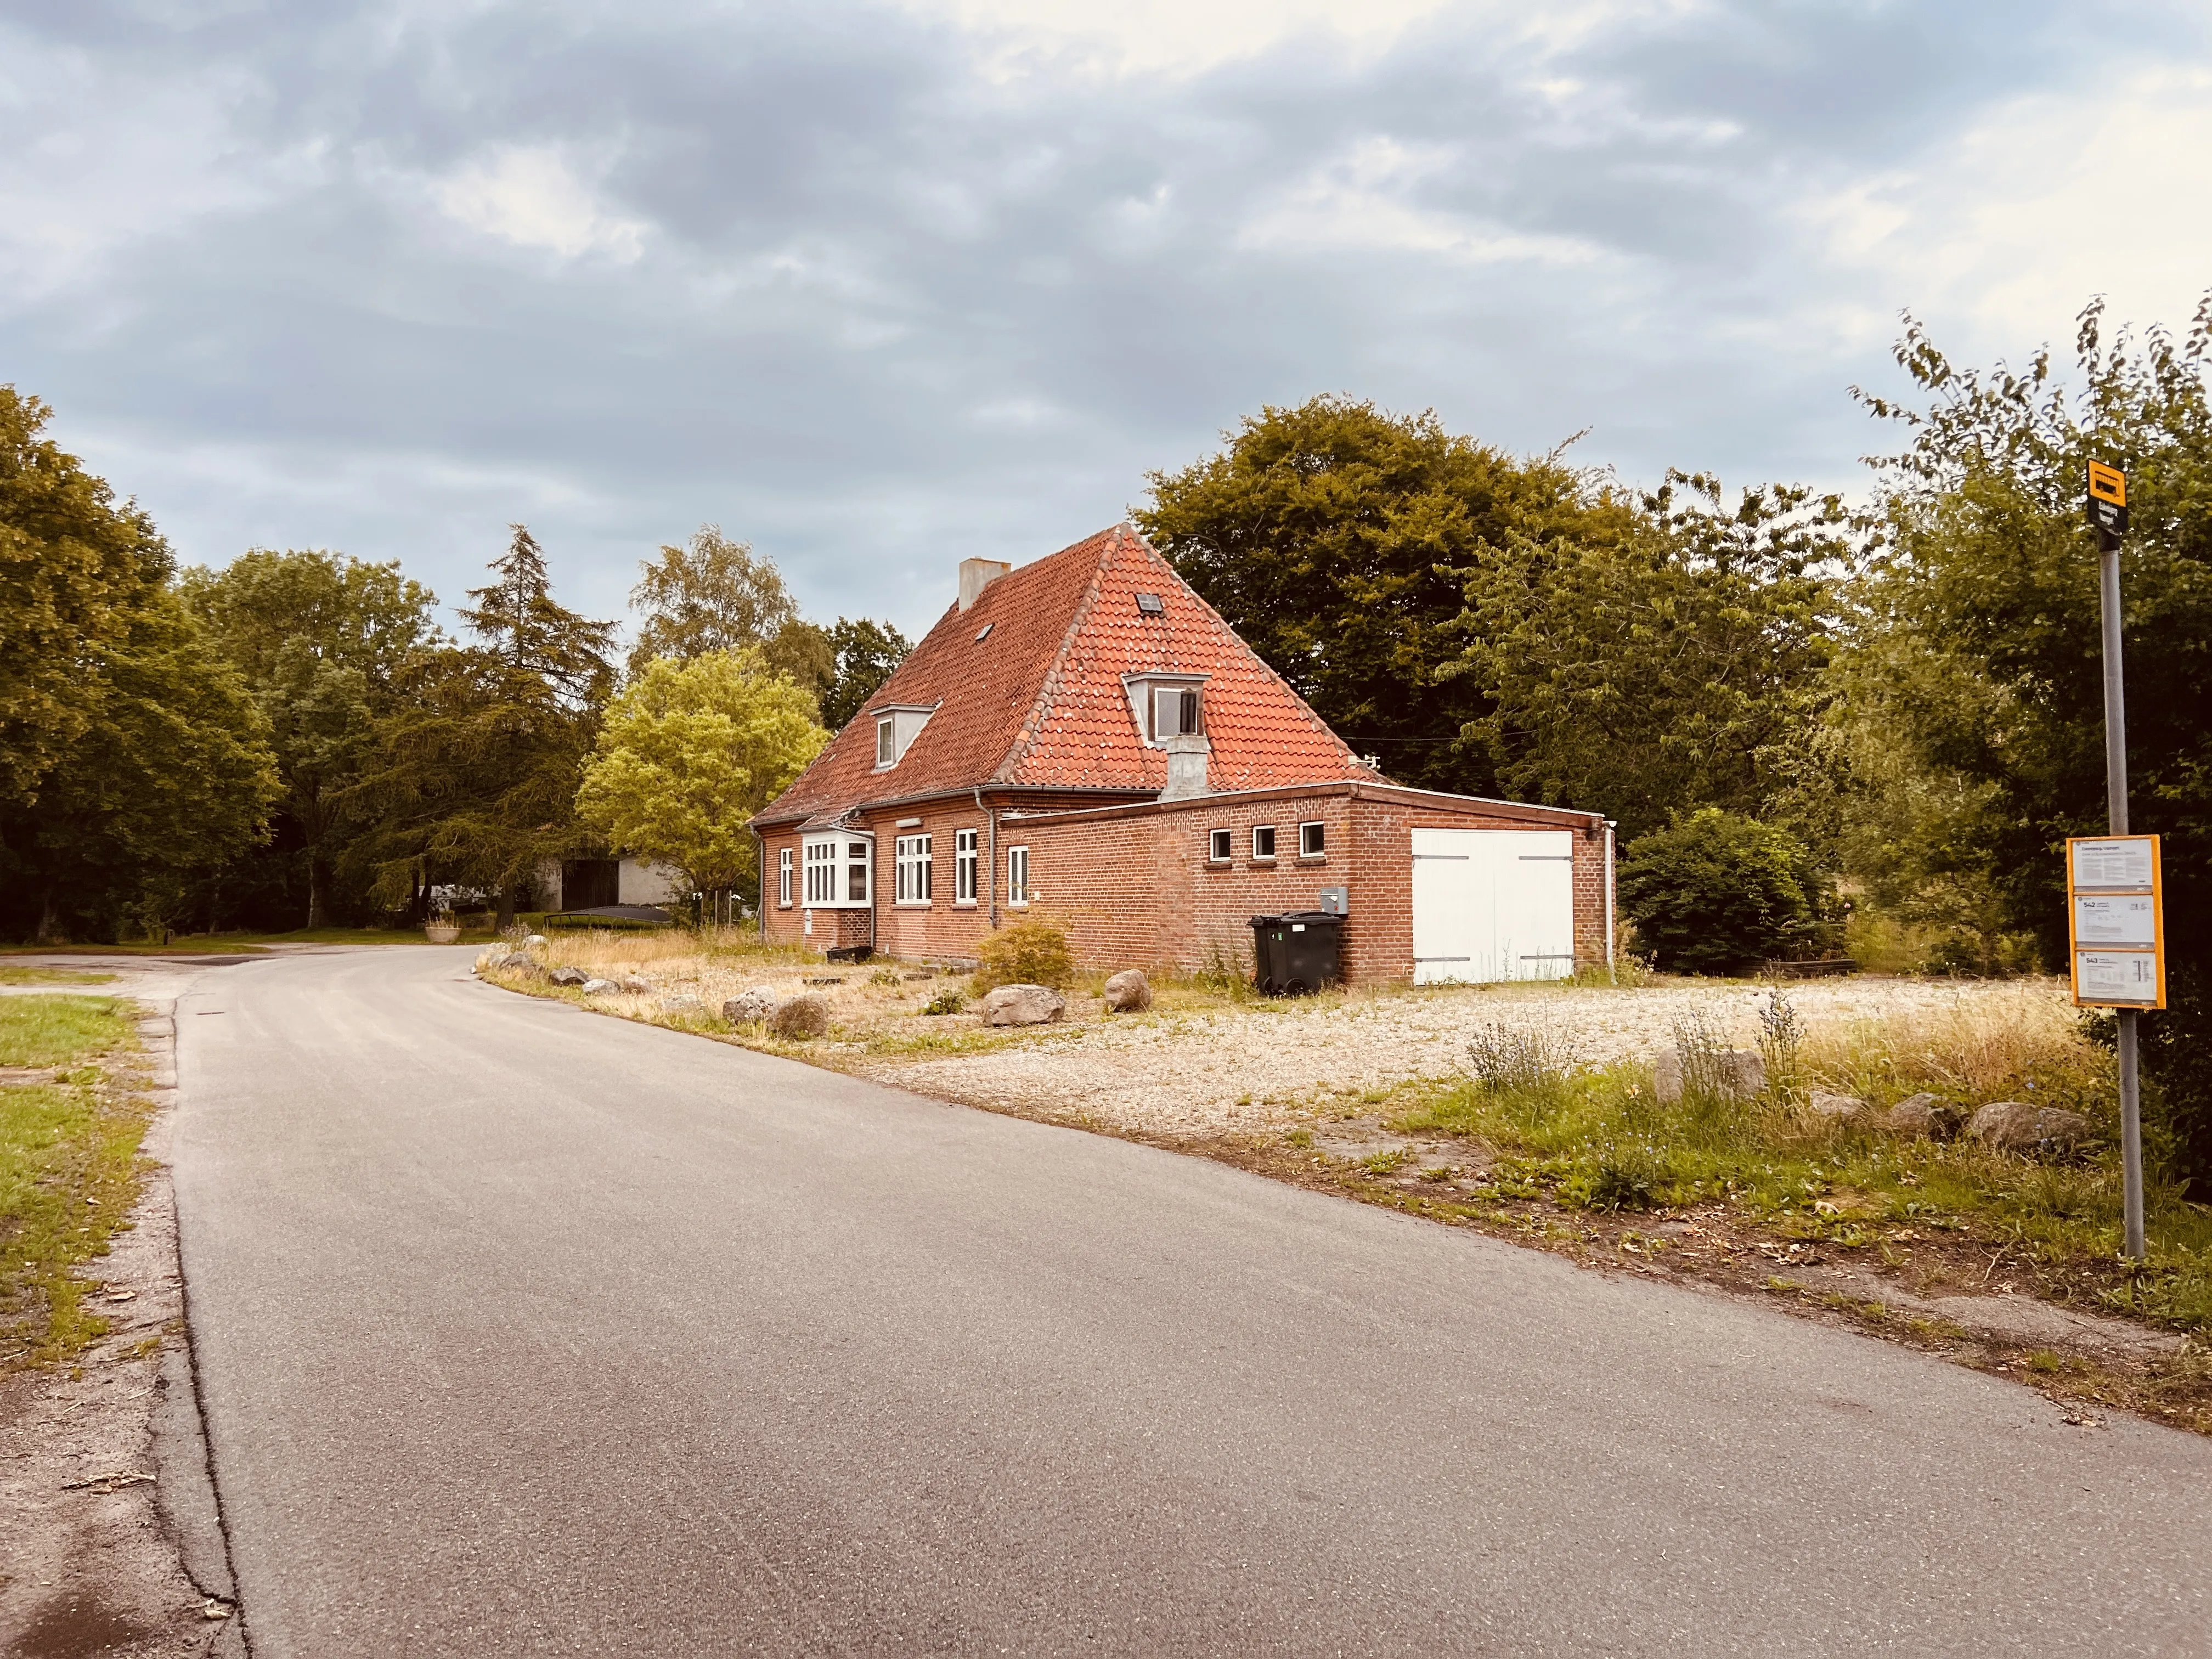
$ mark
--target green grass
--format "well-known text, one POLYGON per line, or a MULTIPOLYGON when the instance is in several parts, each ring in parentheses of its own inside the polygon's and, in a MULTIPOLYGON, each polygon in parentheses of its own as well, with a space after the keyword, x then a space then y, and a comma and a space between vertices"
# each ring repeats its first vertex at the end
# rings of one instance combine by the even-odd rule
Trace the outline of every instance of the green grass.
POLYGON ((30 985, 95 985, 112 982, 116 975, 108 973, 33 967, 10 967, 0 964, 0 985, 17 986, 30 985))
MULTIPOLYGON (((1692 1092, 1671 1107, 1656 1102, 1650 1068, 1633 1065, 1572 1073, 1520 1054, 1493 1056, 1464 1080, 1417 1087, 1393 1125, 1406 1133, 1468 1136, 1496 1150, 1491 1190, 1498 1200, 1546 1200, 1577 1209, 1632 1211, 1720 1204, 1784 1237, 1876 1251, 1900 1230, 1970 1237, 2029 1266, 2100 1273, 2106 1305, 2181 1329, 2212 1329, 2212 1206, 2186 1203, 2154 1178, 2148 1197, 2149 1258, 2146 1272, 2128 1276, 2114 1270, 2122 1239, 2122 1178, 2112 1134, 2070 1161, 2043 1163, 1990 1152, 1975 1144, 1899 1139, 1818 1121, 1800 1107, 1808 1090, 1846 1085, 1880 1107, 1929 1082, 1927 1056, 1891 1055, 1884 1066, 1856 1051, 1830 1057, 1845 1075, 1785 1077, 1780 1086, 1751 1100, 1692 1092)), ((2071 1109, 2108 1127, 2116 1115, 2104 1055, 2083 1043, 2042 1054, 2021 1074, 1975 1091, 1984 1098, 2026 1098, 2071 1109)))
POLYGON ((151 1103, 143 1091, 118 1091, 109 1085, 96 1057, 135 1048, 131 1006, 101 997, 29 997, 0 999, 0 1065, 67 1067, 54 1083, 0 1087, 0 1364, 64 1359, 101 1335, 106 1322, 83 1304, 86 1287, 70 1270, 101 1255, 137 1199, 140 1171, 139 1147, 151 1103))

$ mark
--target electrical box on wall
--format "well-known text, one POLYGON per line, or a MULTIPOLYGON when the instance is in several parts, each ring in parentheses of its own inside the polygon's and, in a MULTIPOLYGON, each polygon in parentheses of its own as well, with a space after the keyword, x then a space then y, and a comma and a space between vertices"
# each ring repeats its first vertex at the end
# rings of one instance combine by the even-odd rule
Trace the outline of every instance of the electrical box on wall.
POLYGON ((1348 886, 1324 886, 1318 890, 1317 908, 1327 914, 1337 915, 1348 915, 1348 886))

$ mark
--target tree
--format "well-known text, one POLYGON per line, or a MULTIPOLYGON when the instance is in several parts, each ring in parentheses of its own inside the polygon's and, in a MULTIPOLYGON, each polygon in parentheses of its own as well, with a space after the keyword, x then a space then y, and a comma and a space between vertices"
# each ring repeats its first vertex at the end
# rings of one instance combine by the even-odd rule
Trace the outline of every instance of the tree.
POLYGON ((373 817, 375 828, 353 851, 373 872, 377 896, 388 905, 411 902, 434 881, 491 890, 503 927, 544 864, 589 849, 589 837, 574 817, 574 792, 614 675, 605 654, 614 624, 587 620, 554 601, 543 553, 519 524, 507 552, 493 564, 498 580, 470 594, 478 604, 461 612, 479 645, 416 650, 397 673, 392 711, 374 724, 374 766, 345 795, 373 817))
POLYGON ((830 738, 815 720, 812 699, 782 672, 770 669, 760 647, 708 652, 684 663, 654 659, 610 707, 577 793, 578 817, 619 851, 677 866, 697 890, 717 894, 744 884, 757 873, 750 819, 811 763, 830 738))
POLYGON ((836 665, 834 680, 822 700, 822 723, 834 733, 854 718, 913 648, 910 642, 893 626, 867 619, 851 620, 840 617, 828 635, 836 665))
POLYGON ((1449 668, 1482 687, 1491 708, 1468 727, 1489 750, 1505 793, 1606 813, 1631 842, 1695 805, 1792 821, 1822 842, 1832 838, 1833 752, 1820 738, 1839 577, 1850 569, 1849 520, 1838 499, 1784 485, 1749 489, 1729 508, 1717 478, 1675 473, 1643 500, 1631 530, 1589 543, 1568 535, 1541 542, 1517 532, 1467 583, 1466 653, 1449 668))
POLYGON ((1292 409, 1269 407, 1243 422, 1223 451, 1176 472, 1152 473, 1152 502, 1136 520, 1176 569, 1356 750, 1379 752, 1390 775, 1419 786, 1495 793, 1495 765, 1487 744, 1474 729, 1495 707, 1480 679, 1457 671, 1466 647, 1468 584, 1516 538, 1540 546, 1566 538, 1593 548, 1626 538, 1637 528, 1634 507, 1553 456, 1521 461, 1444 430, 1432 412, 1401 417, 1352 399, 1324 396, 1292 409))
POLYGON ((2050 963, 2066 960, 2063 841, 2106 828, 2097 548, 2081 511, 2086 465, 2094 458, 2126 470, 2132 526, 2121 556, 2132 828, 2163 837, 2170 1007, 2143 1019, 2144 1064, 2174 1119, 2183 1174, 2198 1194, 2212 1191, 2212 731, 2203 715, 2212 695, 2212 410, 2204 385, 2212 304, 2209 295, 2181 343, 2154 327, 2136 343, 2124 329, 2106 346, 2100 301, 2081 313, 2075 345, 2081 384, 2071 392, 2054 376, 2047 348, 2018 374, 2001 364, 1987 374, 1954 366, 1911 318, 1895 356, 1917 389, 1920 407, 1861 393, 1872 412, 1901 422, 1911 442, 1880 465, 1890 545, 1867 582, 1869 643, 1854 670, 1884 690, 1866 707, 1872 740, 1911 758, 1927 778, 1974 795, 1979 851, 1966 860, 2001 898, 2010 926, 2036 936, 2050 963))
POLYGON ((1644 835, 1634 843, 1619 873, 1618 889, 1623 909, 1635 927, 1637 940, 1662 970, 1692 973, 1742 973, 1755 969, 1763 961, 1795 956, 1821 939, 1824 888, 1814 859, 1803 843, 1786 832, 1710 806, 1685 815, 1666 828, 1644 835))
POLYGON ((401 574, 398 562, 369 563, 325 551, 252 550, 221 571, 188 569, 182 578, 183 596, 222 652, 241 671, 266 722, 285 789, 273 841, 248 852, 228 877, 232 904, 260 897, 273 925, 323 927, 332 920, 331 881, 350 840, 363 826, 346 793, 367 765, 376 721, 393 710, 398 676, 411 653, 441 641, 431 613, 435 596, 401 574))
POLYGON ((26 806, 37 799, 42 781, 82 738, 96 716, 100 679, 87 671, 110 641, 125 637, 137 609, 169 575, 169 552, 149 519, 132 504, 116 505, 108 485, 41 434, 52 412, 40 399, 0 385, 0 800, 26 806))
POLYGON ((681 546, 663 544, 656 558, 641 562, 640 580, 631 592, 631 605, 644 615, 628 665, 634 678, 657 657, 685 661, 713 652, 760 647, 767 665, 819 700, 837 676, 836 650, 828 633, 802 617, 776 566, 744 543, 725 538, 717 526, 706 525, 681 546))

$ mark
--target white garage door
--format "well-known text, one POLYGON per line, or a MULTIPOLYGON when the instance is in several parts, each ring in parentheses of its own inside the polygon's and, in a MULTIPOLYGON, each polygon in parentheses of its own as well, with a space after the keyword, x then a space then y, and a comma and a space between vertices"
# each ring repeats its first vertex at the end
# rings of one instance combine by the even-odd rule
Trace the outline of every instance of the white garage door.
POLYGON ((1572 832, 1416 829, 1412 830, 1413 951, 1416 983, 1565 978, 1573 972, 1572 832))

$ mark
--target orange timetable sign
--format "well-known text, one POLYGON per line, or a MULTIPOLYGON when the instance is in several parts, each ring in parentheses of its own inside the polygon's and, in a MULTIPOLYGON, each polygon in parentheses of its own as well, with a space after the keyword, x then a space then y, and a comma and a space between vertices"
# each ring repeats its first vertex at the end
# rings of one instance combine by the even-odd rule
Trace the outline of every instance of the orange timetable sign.
POLYGON ((2126 503, 2125 477, 2121 470, 2092 460, 2088 465, 2088 494, 2094 499, 2124 507, 2126 503))
POLYGON ((2151 835, 2070 838, 2066 845, 2071 979, 2075 1006, 2145 1009, 2166 1006, 2166 980, 2162 931, 2162 877, 2159 837, 2151 835))

